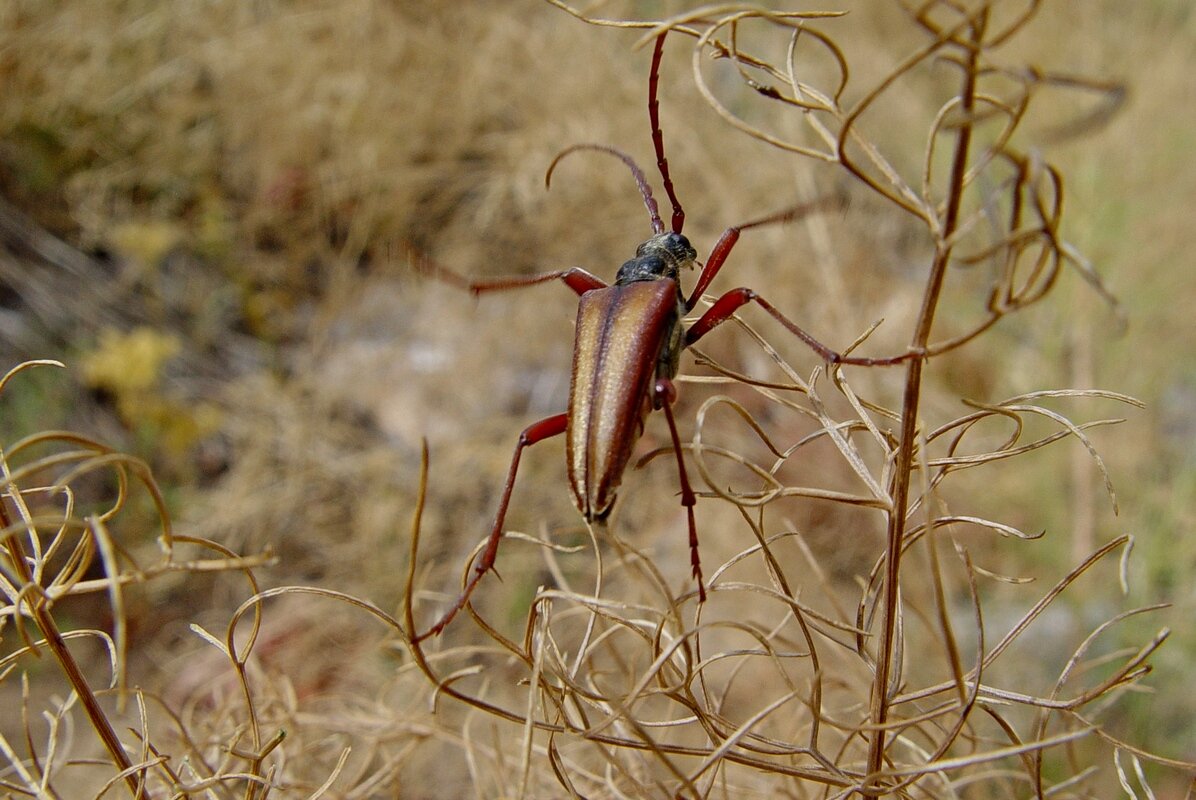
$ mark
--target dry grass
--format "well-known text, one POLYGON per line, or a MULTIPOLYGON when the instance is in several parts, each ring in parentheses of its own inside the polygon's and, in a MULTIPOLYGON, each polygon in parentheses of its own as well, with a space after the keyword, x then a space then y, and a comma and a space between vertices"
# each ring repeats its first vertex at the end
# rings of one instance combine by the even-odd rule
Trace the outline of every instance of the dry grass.
MULTIPOLYGON (((942 104, 962 91, 958 65, 922 60, 853 118, 847 114, 903 59, 936 41, 895 4, 809 24, 835 42, 852 75, 838 98, 836 51, 805 33, 794 64, 827 108, 808 114, 747 88, 728 59, 701 66, 726 115, 711 111, 689 71, 692 36, 671 34, 662 77, 663 133, 695 245, 706 251, 723 228, 833 189, 850 192, 849 211, 744 236, 716 289, 748 284, 837 348, 885 318, 859 352, 891 355, 913 340, 936 253, 951 252, 912 427, 905 368, 833 370, 751 309, 687 361, 679 419, 704 493, 697 516, 711 600, 696 605, 672 463, 656 457, 629 477, 609 529, 591 536, 567 500, 559 449, 548 443, 527 453, 499 562, 504 581, 484 580, 475 608, 423 651, 404 644, 450 594, 490 519, 517 430, 565 405, 572 306, 560 286, 471 299, 408 273, 408 244, 473 275, 498 275, 580 265, 607 279, 648 230, 629 177, 599 157, 572 156, 544 192, 541 172, 560 148, 583 140, 615 144, 650 166, 642 28, 603 31, 549 7, 483 3, 416 9, 365 0, 341 5, 208 4, 187 10, 151 3, 8 5, 0 12, 0 65, 11 102, 0 107, 0 187, 30 218, 4 210, 5 353, 12 359, 77 352, 88 362, 105 327, 150 326, 182 348, 145 386, 104 383, 98 400, 26 371, 7 386, 4 707, 5 792, 64 797, 130 792, 144 774, 148 796, 391 797, 843 796, 856 789, 907 797, 1098 796, 1183 796, 1193 768, 1186 681, 1195 555, 1179 534, 1192 519, 1191 368, 1178 352, 1192 280, 1178 265, 1191 242, 1176 199, 1194 176, 1183 96, 1193 21, 1182 3, 1101 6, 1079 18, 1053 5, 983 58, 1010 71, 981 77, 984 96, 1034 100, 1011 139, 1001 138, 1011 113, 982 98, 978 117, 947 113, 922 187, 927 132, 942 104), (142 463, 84 437, 23 444, 17 419, 42 428, 81 424, 146 455, 168 488, 159 490, 142 463), (960 130, 972 129, 971 165, 996 152, 985 173, 953 184, 950 158, 960 130), (1078 243, 1123 303, 1130 334, 1117 339, 1121 318, 1070 241, 1078 243), (1147 400, 1128 426, 1104 427, 1130 400, 1099 385, 1147 400), (830 157, 840 133, 871 190, 830 157), (1068 215, 1056 224, 1050 163, 1065 177, 1068 215), (69 679, 75 658, 99 700, 90 712, 78 706, 90 689, 69 679), (432 448, 426 486, 418 473, 422 437, 432 448), (1129 104, 1118 106, 1115 77, 1129 81, 1129 104), (422 520, 422 550, 415 556, 411 518, 422 520), (986 328, 961 348, 934 346, 986 328), (888 181, 871 145, 903 180, 888 181), (1013 196, 1026 201, 1010 233, 1013 196)), ((788 95, 788 22, 756 18, 735 32, 739 48, 778 67, 752 76, 788 95)), ((638 10, 704 33, 716 12, 682 22, 680 3, 638 10)), ((942 36, 936 54, 966 59, 965 25, 942 36)), ((989 34, 1033 4, 997 3, 989 34)), ((653 419, 640 452, 668 445, 667 430, 653 419)), ((950 29, 959 20, 944 2, 930 16, 950 29)), ((629 9, 607 3, 591 13, 620 20, 629 9)))

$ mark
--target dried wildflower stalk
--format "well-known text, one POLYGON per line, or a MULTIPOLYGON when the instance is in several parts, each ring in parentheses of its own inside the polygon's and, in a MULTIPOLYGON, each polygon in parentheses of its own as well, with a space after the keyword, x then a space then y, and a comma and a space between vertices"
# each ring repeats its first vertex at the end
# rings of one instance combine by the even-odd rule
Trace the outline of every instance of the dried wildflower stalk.
MULTIPOLYGON (((671 41, 692 38, 694 80, 710 107, 734 128, 785 153, 819 160, 850 173, 895 213, 916 218, 933 246, 906 348, 923 356, 909 361, 895 403, 859 397, 847 381, 852 368, 817 369, 807 378, 760 335, 743 325, 788 380, 759 380, 706 360, 729 380, 751 386, 769 409, 768 419, 730 397, 713 397, 700 409, 689 450, 711 496, 730 504, 756 541, 710 572, 711 602, 698 605, 694 591, 678 597, 654 562, 613 525, 593 536, 594 585, 589 592, 570 587, 563 548, 538 538, 509 533, 539 547, 560 588, 539 590, 519 641, 506 636, 483 609, 468 608, 491 647, 429 654, 415 643, 411 653, 441 693, 523 728, 522 749, 495 768, 517 770, 525 792, 537 764, 545 765, 572 796, 737 797, 785 788, 796 796, 954 796, 970 783, 993 783, 1043 794, 1094 779, 1085 762, 1098 739, 1140 758, 1191 768, 1139 752, 1101 728, 1096 713, 1149 671, 1148 658, 1168 636, 1165 629, 1136 648, 1095 659, 1092 643, 1141 608, 1099 624, 1064 662, 1053 687, 1040 693, 1011 687, 1014 653, 1060 594, 1132 544, 1124 535, 1102 546, 993 637, 983 601, 989 586, 1024 582, 977 566, 970 542, 978 532, 1025 540, 1038 537, 1007 522, 949 510, 944 488, 955 472, 995 466, 1065 439, 1080 442, 1101 472, 1114 510, 1113 488, 1089 433, 1118 419, 1073 420, 1060 406, 1138 403, 1125 395, 1095 390, 1044 390, 972 407, 963 417, 939 421, 926 414, 924 372, 935 359, 972 343, 997 323, 1044 298, 1068 266, 1117 309, 1091 265, 1060 235, 1063 177, 1055 167, 1015 144, 1015 134, 1044 86, 1090 92, 1103 100, 1095 114, 1052 130, 1051 137, 1087 132, 1123 99, 1119 87, 1002 61, 1000 48, 1018 35, 1039 10, 1039 3, 933 2, 900 6, 924 42, 870 89, 850 93, 851 61, 835 38, 835 13, 783 12, 736 4, 710 6, 657 21, 596 19, 558 0, 550 3, 591 24, 645 30, 641 45, 668 29, 671 41), (885 542, 851 610, 798 531, 783 520, 789 497, 859 509, 883 529, 885 542), (897 156, 869 134, 872 110, 897 87, 934 64, 947 66, 958 87, 930 118, 920 175, 903 176, 897 156), (787 137, 731 111, 704 74, 708 55, 731 64, 762 102, 779 104, 804 125, 787 137), (971 321, 944 335, 935 324, 952 271, 987 266, 991 277, 971 321), (847 485, 806 483, 791 478, 806 451, 837 454, 847 485), (776 63, 739 45, 748 24, 789 40, 785 60, 776 63), (494 688, 481 662, 501 664, 524 689, 514 698, 494 688), (803 58, 827 59, 835 77, 821 86, 803 80, 803 58), (1045 753, 1062 752, 1073 772, 1053 783, 1047 777, 1045 753), (753 438, 770 453, 764 462, 744 455, 743 443, 753 438), (787 432, 803 424, 809 432, 794 442, 787 432), (744 427, 729 436, 728 413, 744 427)), ((406 628, 412 627, 417 534, 412 545, 406 628)))
MULTIPOLYGON (((1049 389, 976 404, 955 419, 928 405, 923 370, 1045 296, 1068 266, 1107 299, 1096 272, 1061 235, 1063 175, 1014 141, 1038 91, 1047 86, 1091 93, 1103 101, 1093 114, 1047 132, 1052 137, 1086 132, 1117 107, 1118 87, 1004 62, 998 49, 1021 33, 1040 5, 1030 2, 932 2, 901 7, 922 43, 869 89, 854 91, 850 57, 838 38, 838 13, 777 12, 730 3, 655 21, 594 20, 558 1, 553 4, 593 24, 643 29, 646 41, 668 28, 671 49, 692 42, 695 82, 710 107, 736 131, 773 147, 779 165, 799 156, 850 174, 895 215, 917 222, 931 244, 917 310, 901 348, 917 353, 897 386, 857 393, 851 382, 875 371, 799 366, 784 341, 741 327, 784 378, 763 378, 702 358, 735 395, 710 397, 699 410, 687 450, 706 487, 700 524, 706 541, 736 548, 707 570, 711 599, 700 606, 691 583, 679 583, 618 518, 581 549, 510 531, 508 537, 536 550, 556 586, 536 593, 522 635, 513 638, 493 607, 468 608, 485 643, 451 647, 466 618, 428 649, 414 644, 420 513, 428 491, 426 452, 401 615, 334 590, 299 585, 261 590, 252 570, 270 557, 237 557, 217 544, 172 533, 158 490, 143 464, 81 437, 51 431, 6 446, 1 624, 21 640, 0 659, 0 682, 48 651, 77 697, 47 711, 40 741, 34 701, 24 697, 24 742, 0 739, 6 790, 36 796, 75 796, 70 728, 77 704, 98 734, 111 762, 93 792, 148 797, 384 796, 399 793, 404 760, 423 741, 459 751, 481 796, 689 797, 850 796, 953 797, 977 791, 1037 796, 1146 782, 1143 762, 1191 770, 1194 766, 1144 753, 1102 726, 1101 712, 1144 677, 1166 629, 1126 649, 1108 645, 1126 623, 1156 606, 1108 614, 1070 645, 1063 636, 1036 640, 1073 586, 1113 572, 1123 581, 1130 538, 1109 541, 1044 590, 984 568, 986 533, 1017 541, 1040 537, 1010 521, 957 509, 956 473, 993 469, 1064 440, 1085 448, 1109 485, 1092 433, 1118 419, 1072 419, 1075 408, 1136 402, 1113 392, 1049 389), (126 685, 126 589, 161 575, 243 571, 249 596, 219 633, 192 626, 230 679, 180 703, 126 685), (284 675, 265 667, 267 605, 312 597, 333 602, 297 625, 331 633, 331 604, 374 620, 410 654, 373 701, 342 697, 326 712, 304 707, 284 675), (924 151, 905 158, 878 135, 873 113, 893 92, 936 63, 957 85, 928 120, 924 151), (853 593, 818 555, 794 512, 815 505, 844 512, 843 540, 883 540, 853 593), (144 564, 110 532, 136 481, 144 486, 162 522, 158 557, 144 564), (726 84, 709 80, 707 55, 732 68, 757 102, 780 110, 785 124, 768 128, 723 98, 726 84), (55 601, 88 594, 106 598, 114 629, 61 633, 55 601), (967 267, 989 270, 973 314, 953 314, 947 334, 936 323, 950 279, 967 267), (67 646, 75 638, 96 638, 110 654, 111 672, 98 692, 67 646), (118 497, 97 512, 80 513, 74 487, 96 474, 110 476, 118 497), (747 27, 785 43, 782 59, 749 49, 747 27), (805 77, 810 58, 830 65, 826 81, 805 77), (993 598, 1006 588, 1028 596, 1019 607, 993 598), (132 702, 128 713, 104 701, 105 692, 132 702), (1028 676, 1019 660, 1043 661, 1028 676)), ((856 346, 875 348, 868 330, 856 346)))
MULTIPOLYGON (((243 570, 255 591, 251 570, 272 560, 268 553, 240 558, 215 543, 173 533, 163 496, 145 463, 83 436, 63 431, 44 431, 5 445, 0 451, 0 472, 3 476, 0 522, 3 526, 3 555, 0 559, 0 632, 11 630, 19 641, 0 657, 0 682, 23 672, 38 658, 50 660, 60 672, 70 695, 38 715, 30 704, 27 681, 23 690, 24 752, 0 736, 0 745, 19 791, 49 797, 63 796, 56 787, 66 784, 68 793, 80 790, 74 775, 86 766, 71 761, 70 718, 79 705, 116 771, 100 785, 124 784, 133 797, 168 796, 184 791, 190 780, 177 773, 165 754, 181 741, 192 771, 209 763, 209 755, 177 723, 160 737, 150 730, 148 707, 160 705, 153 694, 127 685, 129 623, 125 595, 131 587, 168 575, 243 570), (158 559, 148 564, 119 542, 109 528, 125 512, 139 484, 146 493, 160 522, 158 559), (56 609, 64 600, 91 595, 107 605, 113 631, 86 629, 65 632, 56 609), (106 653, 110 675, 98 681, 70 649, 69 641, 94 639, 106 653), (121 734, 119 723, 132 699, 135 727, 121 734), (40 747, 33 723, 39 715, 47 722, 46 738, 40 747), (95 485, 114 485, 113 497, 88 497, 95 485), (211 555, 184 558, 192 549, 211 555), (102 701, 104 695, 115 696, 116 706, 102 701)), ((63 366, 50 360, 23 363, 0 378, 0 393, 23 371, 38 366, 63 366)), ((226 780, 214 771, 202 777, 208 781, 226 780)), ((226 781, 243 785, 244 775, 226 781)), ((253 727, 254 742, 261 737, 253 727)))

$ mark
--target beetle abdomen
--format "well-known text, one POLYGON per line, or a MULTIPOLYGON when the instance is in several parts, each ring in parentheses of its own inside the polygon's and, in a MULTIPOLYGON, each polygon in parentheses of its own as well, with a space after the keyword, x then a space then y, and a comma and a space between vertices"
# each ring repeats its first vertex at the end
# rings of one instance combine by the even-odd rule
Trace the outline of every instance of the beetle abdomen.
MULTIPOLYGON (((578 510, 589 520, 600 519, 609 513, 634 445, 642 432, 645 416, 651 408, 650 394, 663 350, 675 347, 681 330, 676 283, 670 279, 616 285, 582 294, 578 309, 566 446, 569 481, 578 510)), ((670 351, 668 360, 675 371, 675 361, 670 351)))

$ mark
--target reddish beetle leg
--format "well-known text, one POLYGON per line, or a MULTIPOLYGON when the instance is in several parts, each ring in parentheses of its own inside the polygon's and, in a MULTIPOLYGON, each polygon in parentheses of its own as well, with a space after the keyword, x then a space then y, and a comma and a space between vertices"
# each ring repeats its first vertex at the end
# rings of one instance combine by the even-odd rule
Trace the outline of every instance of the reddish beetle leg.
MULTIPOLYGON (((764 298, 748 287, 740 287, 722 294, 701 317, 686 330, 684 345, 688 347, 734 315, 744 305, 755 302, 828 363, 859 366, 893 366, 923 355, 912 351, 895 356, 875 358, 846 356, 826 346, 783 314, 764 298)), ((841 200, 831 197, 824 197, 748 223, 728 228, 719 238, 686 304, 686 312, 691 311, 720 270, 744 230, 797 220, 814 211, 840 204, 841 200)))
POLYGON ((482 577, 494 567, 502 532, 502 527, 509 504, 522 452, 526 447, 561 434, 566 430, 567 415, 563 413, 542 420, 529 426, 520 434, 510 466, 507 480, 498 509, 494 526, 483 550, 473 569, 472 574, 454 605, 426 632, 414 637, 415 643, 440 633, 466 604, 482 577))
MULTIPOLYGON (((507 512, 523 450, 527 447, 565 432, 568 422, 568 414, 562 413, 547 418, 527 427, 519 436, 493 526, 485 547, 454 605, 427 632, 413 637, 415 642, 419 642, 442 631, 465 605, 483 576, 494 566, 507 512)), ((420 270, 432 274, 449 283, 465 288, 476 296, 486 292, 531 286, 556 280, 560 280, 580 296, 588 291, 606 287, 605 283, 590 273, 580 268, 554 271, 530 276, 517 276, 486 281, 471 281, 426 259, 421 259, 420 270)))
POLYGON ((694 511, 696 496, 689 482, 684 462, 682 448, 675 421, 672 406, 678 396, 673 381, 667 378, 659 378, 654 385, 654 404, 663 410, 667 421, 677 461, 681 491, 681 502, 687 513, 692 572, 698 588, 700 602, 706 602, 706 592, 700 563, 699 548, 694 511))

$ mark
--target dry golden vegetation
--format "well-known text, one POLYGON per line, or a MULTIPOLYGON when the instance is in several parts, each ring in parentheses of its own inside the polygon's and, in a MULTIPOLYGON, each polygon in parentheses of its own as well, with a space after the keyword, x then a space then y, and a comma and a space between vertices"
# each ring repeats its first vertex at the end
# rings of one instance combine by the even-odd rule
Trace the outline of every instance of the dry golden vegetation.
POLYGON ((1189 662, 1195 657, 1196 378, 1186 306, 1196 295, 1186 256, 1195 244, 1186 199, 1196 197, 1190 67, 1196 52, 1196 15, 1185 0, 1040 4, 1034 0, 826 3, 818 11, 666 2, 264 3, 10 3, 0 5, 0 318, 3 499, 0 503, 0 797, 313 798, 1190 797, 1196 758, 1189 662), (692 479, 708 600, 698 604, 667 425, 651 416, 612 517, 589 528, 570 503, 557 439, 525 451, 497 567, 443 635, 413 643, 452 601, 490 527, 518 431, 566 406, 575 297, 558 283, 473 297, 414 268, 428 259, 479 279, 580 266, 608 281, 650 229, 628 170, 600 152, 571 154, 544 189, 544 170, 565 146, 592 141, 628 152, 658 188, 646 99, 652 42, 668 29, 660 82, 661 130, 691 239, 704 259, 722 230, 825 195, 847 198, 833 210, 745 232, 710 293, 749 285, 825 343, 870 358, 916 353, 895 367, 831 366, 754 305, 683 356, 677 417, 692 479))

